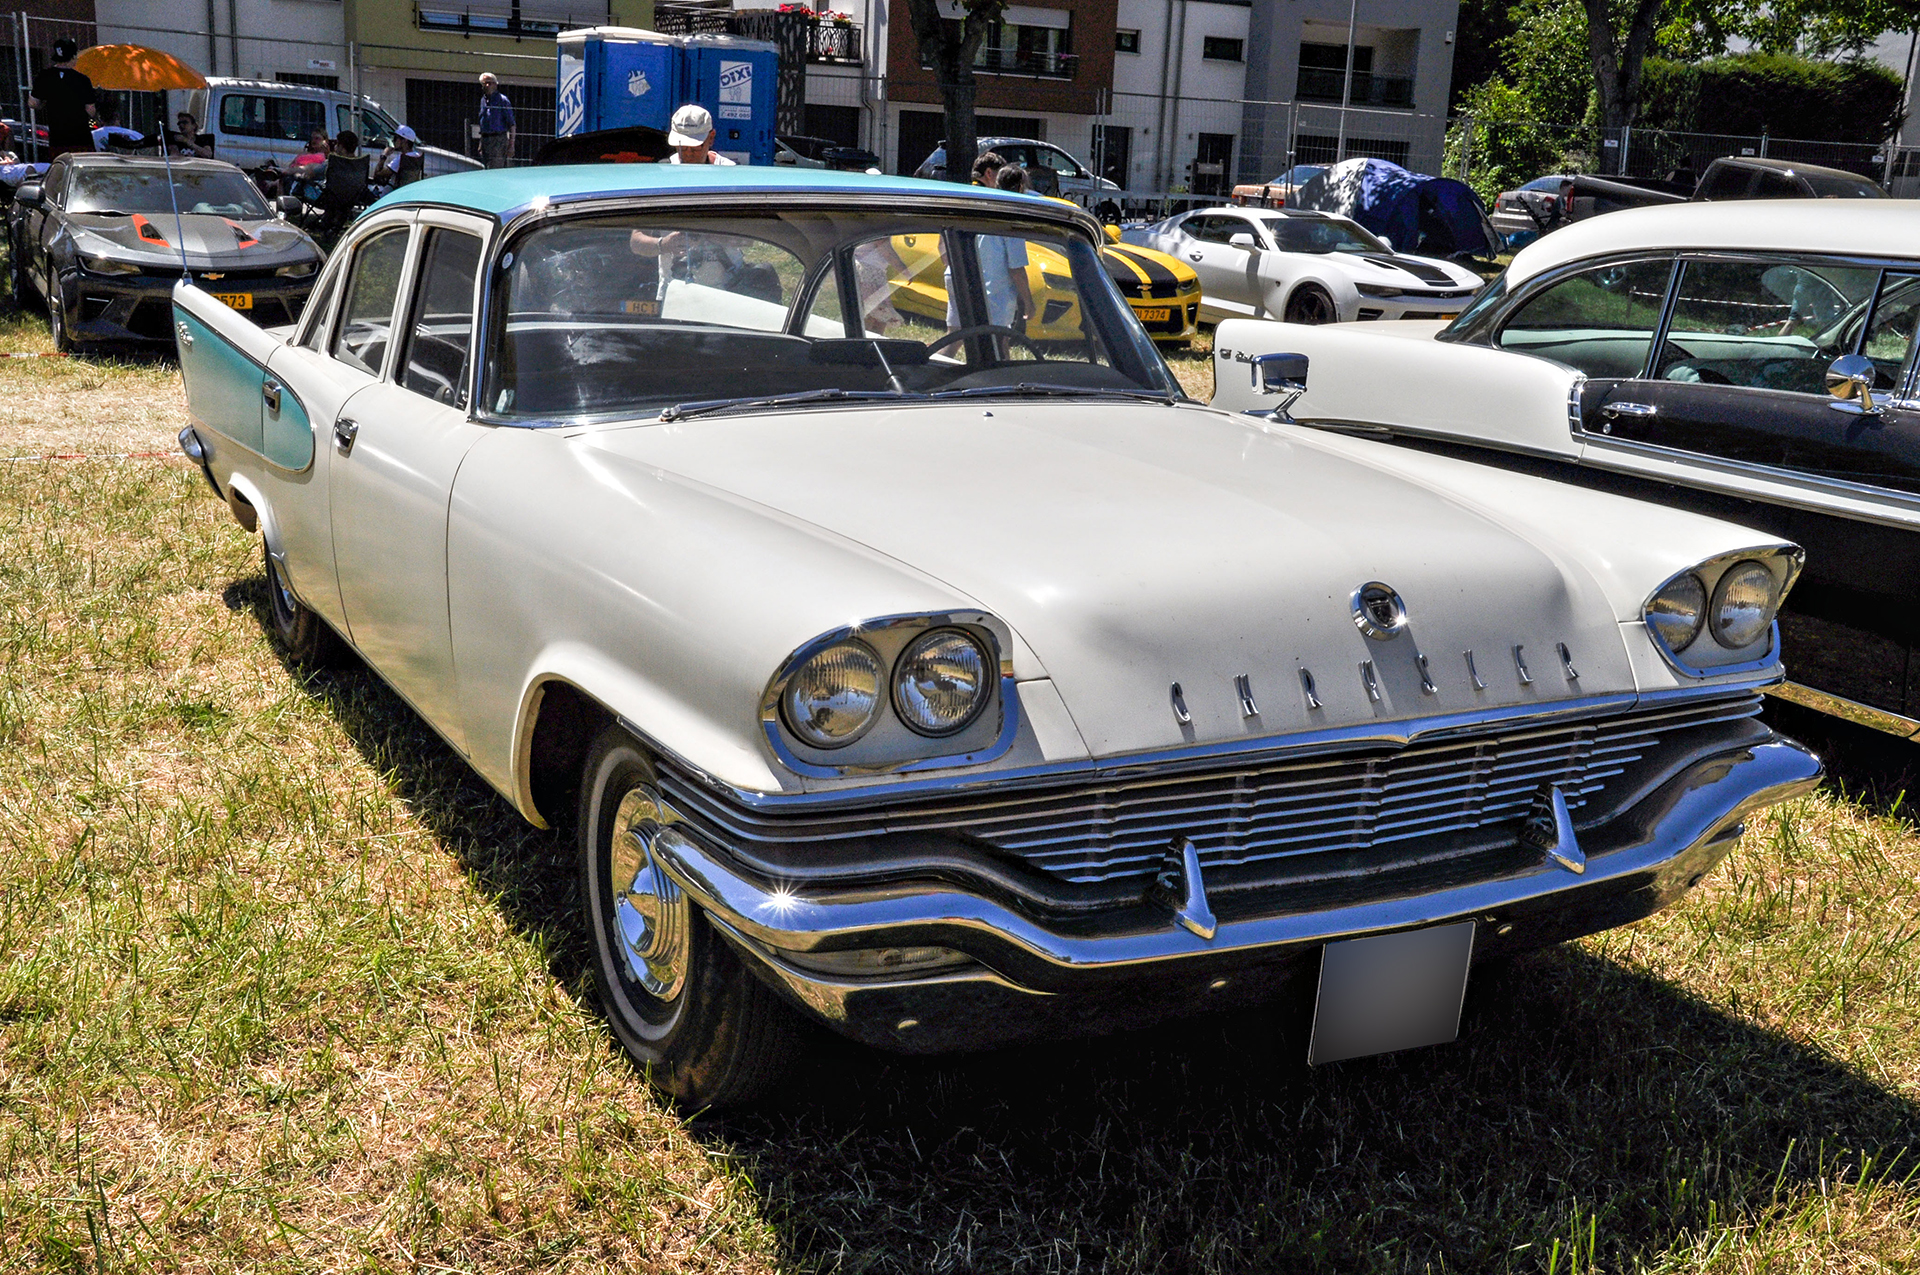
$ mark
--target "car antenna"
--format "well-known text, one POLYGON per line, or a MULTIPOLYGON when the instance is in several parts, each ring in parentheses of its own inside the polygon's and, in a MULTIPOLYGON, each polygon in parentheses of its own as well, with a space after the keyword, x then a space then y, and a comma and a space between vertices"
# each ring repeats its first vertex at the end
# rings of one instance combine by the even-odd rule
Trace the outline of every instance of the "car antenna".
POLYGON ((184 233, 182 219, 178 204, 177 188, 171 164, 171 151, 166 139, 163 122, 160 129, 161 135, 161 152, 167 173, 170 198, 176 229, 176 238, 175 242, 182 264, 183 279, 191 284, 192 280, 184 245, 184 233))

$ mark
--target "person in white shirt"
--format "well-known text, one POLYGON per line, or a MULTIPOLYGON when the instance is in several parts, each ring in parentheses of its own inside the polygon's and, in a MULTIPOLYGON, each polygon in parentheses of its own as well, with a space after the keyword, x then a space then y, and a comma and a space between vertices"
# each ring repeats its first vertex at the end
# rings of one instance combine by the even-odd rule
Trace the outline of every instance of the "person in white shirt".
POLYGON ((712 150, 716 132, 710 112, 696 104, 686 104, 679 108, 672 117, 668 141, 676 150, 665 162, 671 164, 705 164, 733 166, 736 162, 712 150))

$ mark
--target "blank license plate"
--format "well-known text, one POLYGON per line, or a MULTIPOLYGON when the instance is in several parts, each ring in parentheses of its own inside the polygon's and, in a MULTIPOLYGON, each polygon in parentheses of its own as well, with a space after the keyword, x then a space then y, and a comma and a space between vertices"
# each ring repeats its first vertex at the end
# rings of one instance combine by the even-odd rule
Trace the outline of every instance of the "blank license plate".
POLYGON ((1308 1062, 1318 1064, 1448 1042, 1456 1040, 1476 925, 1469 921, 1427 929, 1332 943, 1325 945, 1308 1062))
POLYGON ((236 310, 250 310, 253 305, 253 297, 251 293, 213 293, 214 298, 236 310))
POLYGON ((1136 311, 1138 318, 1144 322, 1169 320, 1171 316, 1171 311, 1169 307, 1155 307, 1153 308, 1143 308, 1136 311))

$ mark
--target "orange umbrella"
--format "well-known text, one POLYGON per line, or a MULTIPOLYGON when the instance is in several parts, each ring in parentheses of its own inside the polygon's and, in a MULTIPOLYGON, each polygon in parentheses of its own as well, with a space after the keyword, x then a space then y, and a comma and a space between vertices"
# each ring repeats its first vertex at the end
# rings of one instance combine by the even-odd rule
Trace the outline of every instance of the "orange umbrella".
POLYGON ((171 89, 196 89, 206 87, 205 76, 168 53, 138 45, 120 44, 92 46, 82 51, 74 61, 75 68, 87 76, 97 88, 113 90, 156 91, 171 89))

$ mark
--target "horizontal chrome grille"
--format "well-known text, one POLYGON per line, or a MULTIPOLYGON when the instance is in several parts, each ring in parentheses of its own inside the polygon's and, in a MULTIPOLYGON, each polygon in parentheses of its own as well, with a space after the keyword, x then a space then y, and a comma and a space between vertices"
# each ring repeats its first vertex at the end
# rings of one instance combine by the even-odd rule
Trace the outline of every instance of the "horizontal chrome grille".
POLYGON ((1759 712, 1758 696, 1740 696, 1597 719, 1521 726, 1379 752, 929 798, 843 810, 755 811, 718 797, 669 770, 661 778, 670 800, 686 814, 737 845, 831 842, 893 833, 959 833, 1070 882, 1090 884, 1150 875, 1176 835, 1193 840, 1204 867, 1223 867, 1286 859, 1304 877, 1344 875, 1465 853, 1509 841, 1544 783, 1558 784, 1576 815, 1676 732, 1745 719, 1759 712))

